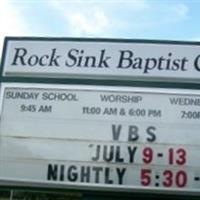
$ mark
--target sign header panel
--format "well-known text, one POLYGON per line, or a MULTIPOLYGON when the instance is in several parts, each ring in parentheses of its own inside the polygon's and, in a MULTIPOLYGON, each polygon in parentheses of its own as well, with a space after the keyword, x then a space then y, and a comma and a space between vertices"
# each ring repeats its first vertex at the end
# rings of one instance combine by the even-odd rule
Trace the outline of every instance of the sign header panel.
POLYGON ((68 77, 73 78, 79 77, 84 78, 115 79, 119 80, 124 79, 130 80, 134 79, 151 80, 173 79, 177 81, 183 81, 199 82, 200 76, 200 43, 182 42, 168 42, 132 40, 120 40, 76 39, 24 38, 7 38, 5 44, 3 59, 3 76, 8 77, 31 77, 64 78, 68 77))
POLYGON ((141 88, 82 86, 68 85, 69 86, 54 85, 8 84, 3 84, 3 96, 0 132, 0 184, 12 184, 21 186, 25 184, 32 186, 86 189, 91 189, 132 192, 146 190, 152 192, 172 192, 199 195, 200 183, 200 163, 199 158, 200 136, 199 132, 200 128, 200 91, 194 90, 141 88))

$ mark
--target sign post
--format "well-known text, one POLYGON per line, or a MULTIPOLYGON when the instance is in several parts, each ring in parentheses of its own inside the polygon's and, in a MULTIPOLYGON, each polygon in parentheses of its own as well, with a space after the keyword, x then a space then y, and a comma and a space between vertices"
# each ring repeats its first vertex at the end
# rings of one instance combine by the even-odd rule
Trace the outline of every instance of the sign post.
POLYGON ((198 58, 200 53, 198 45, 192 44, 176 44, 140 42, 98 41, 74 41, 38 39, 7 39, 4 50, 1 91, 0 151, 0 185, 7 186, 21 186, 64 189, 72 189, 92 191, 101 191, 129 193, 144 192, 155 194, 170 194, 200 196, 200 163, 199 159, 200 137, 199 131, 200 127, 200 91, 196 89, 170 88, 140 87, 111 86, 105 85, 99 86, 95 85, 65 84, 55 83, 55 79, 68 79, 71 75, 77 82, 82 75, 84 79, 107 79, 113 80, 119 78, 128 80, 136 78, 140 81, 158 80, 163 79, 168 81, 191 82, 198 84, 198 58), (43 76, 49 82, 45 84, 38 83, 43 76), (21 78, 21 82, 14 82, 16 77, 21 78), (150 51, 151 48, 159 50, 159 52, 150 51), (33 82, 24 81, 30 78, 33 82), (167 59, 162 55, 168 55, 167 59))

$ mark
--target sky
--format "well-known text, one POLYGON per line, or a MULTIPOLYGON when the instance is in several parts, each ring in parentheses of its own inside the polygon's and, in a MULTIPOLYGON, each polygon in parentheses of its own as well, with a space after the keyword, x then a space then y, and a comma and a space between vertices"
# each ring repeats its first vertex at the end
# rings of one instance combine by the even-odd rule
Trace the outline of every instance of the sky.
POLYGON ((25 36, 56 37, 76 37, 115 38, 144 39, 169 40, 200 41, 200 0, 0 0, 0 50, 2 49, 4 37, 7 36, 25 36))

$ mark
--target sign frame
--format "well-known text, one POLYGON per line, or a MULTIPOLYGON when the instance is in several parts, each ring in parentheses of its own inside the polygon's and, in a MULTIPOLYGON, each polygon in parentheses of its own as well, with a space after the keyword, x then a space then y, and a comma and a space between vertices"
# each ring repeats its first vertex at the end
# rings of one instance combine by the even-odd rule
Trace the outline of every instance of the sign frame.
POLYGON ((136 44, 141 45, 139 44, 156 45, 175 45, 179 47, 189 46, 200 47, 200 42, 179 41, 161 40, 154 40, 132 39, 114 39, 104 38, 106 39, 98 38, 64 38, 59 38, 51 37, 53 38, 45 37, 6 37, 4 41, 4 45, 2 55, 1 69, 0 74, 2 81, 10 80, 8 81, 17 80, 29 80, 29 81, 38 79, 42 78, 43 82, 56 81, 61 80, 59 81, 63 83, 67 83, 70 79, 71 80, 77 79, 86 81, 87 80, 105 81, 109 80, 117 82, 119 80, 125 83, 134 81, 137 82, 158 82, 156 83, 163 82, 167 82, 195 84, 196 83, 200 83, 200 78, 186 78, 178 77, 156 76, 149 76, 151 77, 140 75, 135 75, 128 76, 112 74, 111 75, 85 74, 76 74, 70 73, 65 75, 61 77, 52 73, 48 76, 42 73, 35 73, 21 74, 20 73, 6 76, 4 73, 6 67, 6 58, 8 47, 8 43, 14 41, 20 41, 25 42, 29 41, 32 42, 36 41, 40 42, 71 42, 86 43, 84 42, 91 43, 98 43, 96 44, 104 43, 111 44, 109 43, 122 44, 136 44))

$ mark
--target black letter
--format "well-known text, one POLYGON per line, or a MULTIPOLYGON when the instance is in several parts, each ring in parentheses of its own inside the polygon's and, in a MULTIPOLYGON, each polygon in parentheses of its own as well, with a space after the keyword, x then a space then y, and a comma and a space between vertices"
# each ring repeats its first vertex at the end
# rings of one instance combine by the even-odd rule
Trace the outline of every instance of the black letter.
POLYGON ((128 68, 132 65, 132 61, 131 58, 133 55, 133 53, 131 51, 127 50, 125 51, 120 51, 121 53, 120 60, 119 58, 119 63, 117 67, 120 68, 128 68), (124 66, 122 65, 123 61, 124 60, 128 61, 128 65, 124 66), (128 56, 126 57, 124 57, 125 53, 128 53, 128 56))
POLYGON ((128 150, 130 158, 130 163, 134 163, 134 158, 137 148, 138 147, 133 147, 131 150, 131 146, 128 146, 128 150))
POLYGON ((100 179, 99 181, 100 175, 100 171, 104 170, 103 169, 102 167, 93 167, 93 169, 96 173, 95 174, 95 183, 99 183, 100 179))
POLYGON ((73 170, 77 170, 77 167, 75 165, 71 165, 68 169, 68 180, 72 182, 75 182, 77 180, 78 176, 77 177, 77 172, 73 172, 73 170))
POLYGON ((188 62, 188 60, 185 56, 182 60, 181 70, 183 71, 187 71, 187 69, 184 69, 186 62, 188 62))
POLYGON ((58 165, 53 165, 49 164, 48 167, 47 176, 47 180, 55 180, 53 181, 57 180, 58 170, 58 165))
POLYGON ((113 160, 114 156, 114 147, 115 146, 111 145, 110 150, 109 152, 108 146, 104 145, 103 152, 103 160, 107 162, 111 162, 113 160))
POLYGON ((60 181, 64 181, 64 173, 65 167, 66 166, 62 165, 60 167, 60 181))
POLYGON ((199 67, 200 62, 199 64, 200 55, 198 55, 195 60, 194 63, 194 65, 197 71, 200 71, 200 65, 199 67))
POLYGON ((48 59, 50 57, 47 55, 43 55, 39 60, 39 64, 42 66, 46 66, 48 64, 46 62, 42 62, 45 61, 42 59, 48 59))
POLYGON ((148 140, 146 141, 150 142, 154 142, 156 140, 156 136, 154 132, 152 132, 156 130, 156 128, 152 126, 151 126, 146 129, 148 130, 146 130, 148 135, 152 137, 146 139, 148 140))
POLYGON ((53 57, 56 55, 56 49, 54 49, 56 48, 52 49, 52 52, 50 60, 49 66, 53 66, 53 62, 54 64, 54 66, 59 66, 59 64, 57 60, 60 56, 53 57))
POLYGON ((108 184, 113 184, 113 182, 114 181, 110 180, 110 168, 106 167, 105 170, 105 183, 108 184))
POLYGON ((109 66, 107 62, 107 60, 111 58, 112 57, 107 56, 104 60, 105 49, 100 51, 102 52, 101 53, 98 67, 107 67, 108 69, 109 66))
POLYGON ((81 182, 90 182, 90 167, 88 166, 82 166, 81 169, 81 182))
POLYGON ((23 57, 27 54, 27 50, 24 48, 15 48, 16 52, 14 59, 12 63, 12 65, 17 65, 17 62, 16 64, 18 57, 21 61, 22 66, 23 65, 27 65, 26 64, 23 57), (21 55, 19 55, 19 52, 22 50, 23 51, 21 55))
POLYGON ((68 53, 68 57, 73 61, 72 64, 69 64, 66 59, 65 65, 69 67, 73 67, 76 63, 77 61, 76 57, 71 53, 74 51, 76 52, 76 55, 79 51, 76 49, 71 49, 68 53))
MULTIPOLYGON (((144 67, 144 73, 150 73, 147 71, 154 69, 156 67, 157 61, 155 58, 149 58, 145 59, 146 61, 146 63, 144 67), (153 63, 152 64, 152 65, 149 64, 153 63)), ((161 68, 160 69, 161 71, 161 68)))
POLYGON ((118 175, 119 181, 120 186, 122 183, 123 185, 123 177, 126 171, 126 168, 121 168, 123 169, 117 168, 116 169, 118 175))
POLYGON ((121 157, 120 156, 121 154, 120 149, 121 151, 120 146, 116 146, 116 154, 115 161, 118 162, 124 162, 124 159, 121 157))
POLYGON ((119 139, 120 134, 122 126, 123 125, 118 125, 116 129, 116 125, 113 124, 112 127, 113 139, 114 141, 118 141, 119 139))
POLYGON ((100 156, 100 145, 97 145, 96 149, 96 153, 95 157, 90 158, 94 161, 95 161, 99 160, 100 156))
POLYGON ((29 57, 28 62, 29 65, 31 66, 35 66, 38 62, 39 59, 37 55, 31 55, 33 56, 29 57))
POLYGON ((139 137, 138 132, 138 127, 136 126, 129 126, 129 134, 128 141, 137 141, 139 137))

